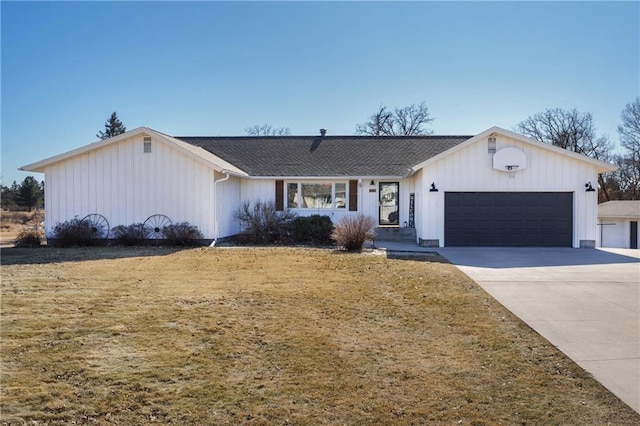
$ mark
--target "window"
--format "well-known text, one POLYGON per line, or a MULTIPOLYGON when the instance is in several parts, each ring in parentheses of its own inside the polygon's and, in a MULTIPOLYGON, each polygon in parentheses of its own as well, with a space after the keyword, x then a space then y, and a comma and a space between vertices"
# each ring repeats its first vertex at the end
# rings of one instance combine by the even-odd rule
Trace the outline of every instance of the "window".
POLYGON ((298 194, 298 184, 296 183, 289 183, 287 186, 287 207, 290 208, 297 208, 299 199, 298 194))
POLYGON ((286 187, 287 191, 287 208, 319 209, 346 208, 348 199, 346 183, 341 182, 337 183, 321 182, 304 182, 300 183, 288 183, 286 187))
POLYGON ((488 140, 488 153, 491 154, 495 154, 496 152, 496 138, 494 137, 489 137, 488 140))
POLYGON ((346 183, 335 183, 335 208, 347 208, 347 196, 346 183))
POLYGON ((301 186, 302 190, 301 208, 332 208, 332 184, 309 184, 303 183, 301 186))
POLYGON ((151 153, 152 150, 151 137, 146 137, 145 135, 143 142, 143 152, 146 153, 151 153))

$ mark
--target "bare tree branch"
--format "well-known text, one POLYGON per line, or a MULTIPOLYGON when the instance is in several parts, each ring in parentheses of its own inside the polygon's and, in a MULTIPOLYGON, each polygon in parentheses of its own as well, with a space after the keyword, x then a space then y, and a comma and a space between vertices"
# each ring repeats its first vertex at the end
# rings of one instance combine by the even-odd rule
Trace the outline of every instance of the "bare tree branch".
POLYGON ((369 117, 367 122, 356 125, 356 134, 362 135, 383 136, 401 136, 424 135, 432 134, 432 130, 426 127, 429 124, 434 120, 430 115, 428 108, 424 102, 417 104, 412 104, 403 108, 395 107, 392 111, 388 110, 386 106, 381 105, 376 113, 369 117))
MULTIPOLYGON (((612 148, 612 144, 606 136, 597 137, 592 115, 588 113, 580 113, 576 109, 566 110, 556 108, 546 110, 531 116, 516 125, 516 130, 529 137, 547 143, 597 159, 609 161, 612 148)), ((610 198, 604 177, 600 174, 598 180, 604 197, 608 202, 610 198)))
POLYGON ((289 127, 280 127, 276 128, 269 124, 265 124, 259 125, 258 124, 245 128, 245 132, 250 136, 288 136, 291 134, 289 127))

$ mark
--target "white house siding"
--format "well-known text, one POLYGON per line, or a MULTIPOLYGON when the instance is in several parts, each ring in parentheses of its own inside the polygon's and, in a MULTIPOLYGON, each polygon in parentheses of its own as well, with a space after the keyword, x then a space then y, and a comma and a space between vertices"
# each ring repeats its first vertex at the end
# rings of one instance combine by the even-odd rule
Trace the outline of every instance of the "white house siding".
POLYGON ((446 192, 527 192, 570 192, 574 193, 573 246, 579 248, 581 240, 596 241, 596 230, 597 192, 586 192, 585 184, 590 181, 595 189, 597 185, 597 171, 595 166, 533 145, 500 135, 496 139, 496 148, 515 147, 523 151, 527 158, 526 168, 516 172, 514 177, 510 177, 508 173, 492 169, 492 154, 488 153, 488 139, 482 139, 426 166, 423 171, 419 188, 424 213, 416 220, 420 220, 418 237, 427 240, 438 240, 440 245, 444 245, 444 198, 446 192), (432 181, 439 192, 428 192, 432 181))
POLYGON ((216 197, 217 203, 215 207, 216 221, 219 227, 213 235, 218 238, 222 237, 226 237, 238 234, 240 230, 239 224, 235 216, 236 211, 240 205, 241 193, 242 179, 231 175, 229 179, 225 179, 226 175, 216 172, 214 177, 218 183, 215 186, 216 197))
POLYGON ((174 223, 186 221, 199 227, 207 239, 214 237, 213 199, 214 187, 214 170, 166 142, 152 138, 152 153, 143 153, 143 136, 139 135, 53 164, 45 168, 46 214, 46 231, 49 235, 56 224, 76 217, 81 218, 89 214, 101 214, 109 221, 110 227, 144 222, 150 215, 161 214, 168 216, 174 223))

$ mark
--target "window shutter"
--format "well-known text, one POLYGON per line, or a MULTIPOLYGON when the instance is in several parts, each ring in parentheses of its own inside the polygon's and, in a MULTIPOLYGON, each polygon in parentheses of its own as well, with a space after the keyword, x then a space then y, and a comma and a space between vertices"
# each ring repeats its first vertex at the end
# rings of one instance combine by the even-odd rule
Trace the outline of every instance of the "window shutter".
POLYGON ((284 181, 282 180, 276 180, 275 183, 275 201, 276 211, 283 211, 284 209, 284 181))
POLYGON ((358 209, 357 205, 358 197, 358 181, 356 180, 350 180, 349 183, 349 211, 357 211, 358 209))

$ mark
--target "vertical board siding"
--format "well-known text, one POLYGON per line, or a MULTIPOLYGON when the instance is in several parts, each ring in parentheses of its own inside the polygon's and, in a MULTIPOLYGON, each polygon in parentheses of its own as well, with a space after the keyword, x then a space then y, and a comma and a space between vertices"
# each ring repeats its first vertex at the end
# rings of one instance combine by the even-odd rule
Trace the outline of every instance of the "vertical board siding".
MULTIPOLYGON (((103 215, 109 222, 110 227, 141 223, 153 214, 164 214, 174 222, 188 222, 199 227, 207 239, 214 236, 213 213, 213 170, 168 143, 152 138, 152 153, 143 153, 143 136, 137 136, 69 159, 63 162, 49 166, 45 172, 46 210, 46 229, 48 236, 57 223, 95 213, 103 215)), ((236 181, 227 185, 227 199, 239 198, 240 184, 236 181)), ((225 222, 224 229, 233 229, 233 219, 227 218, 229 207, 224 207, 219 219, 225 222)))
POLYGON ((508 173, 492 169, 492 154, 488 153, 486 139, 464 148, 425 167, 421 176, 421 189, 415 192, 424 196, 423 211, 416 221, 420 221, 420 237, 424 239, 439 239, 442 245, 444 240, 444 193, 448 191, 453 192, 503 192, 507 191, 574 192, 574 247, 579 247, 579 240, 596 240, 596 220, 597 198, 594 192, 586 193, 584 185, 589 181, 597 185, 597 171, 595 166, 536 146, 499 135, 497 139, 497 150, 507 147, 515 147, 526 153, 526 168, 516 172, 514 177, 510 177, 508 173), (436 193, 427 192, 432 181, 440 191, 436 193))

